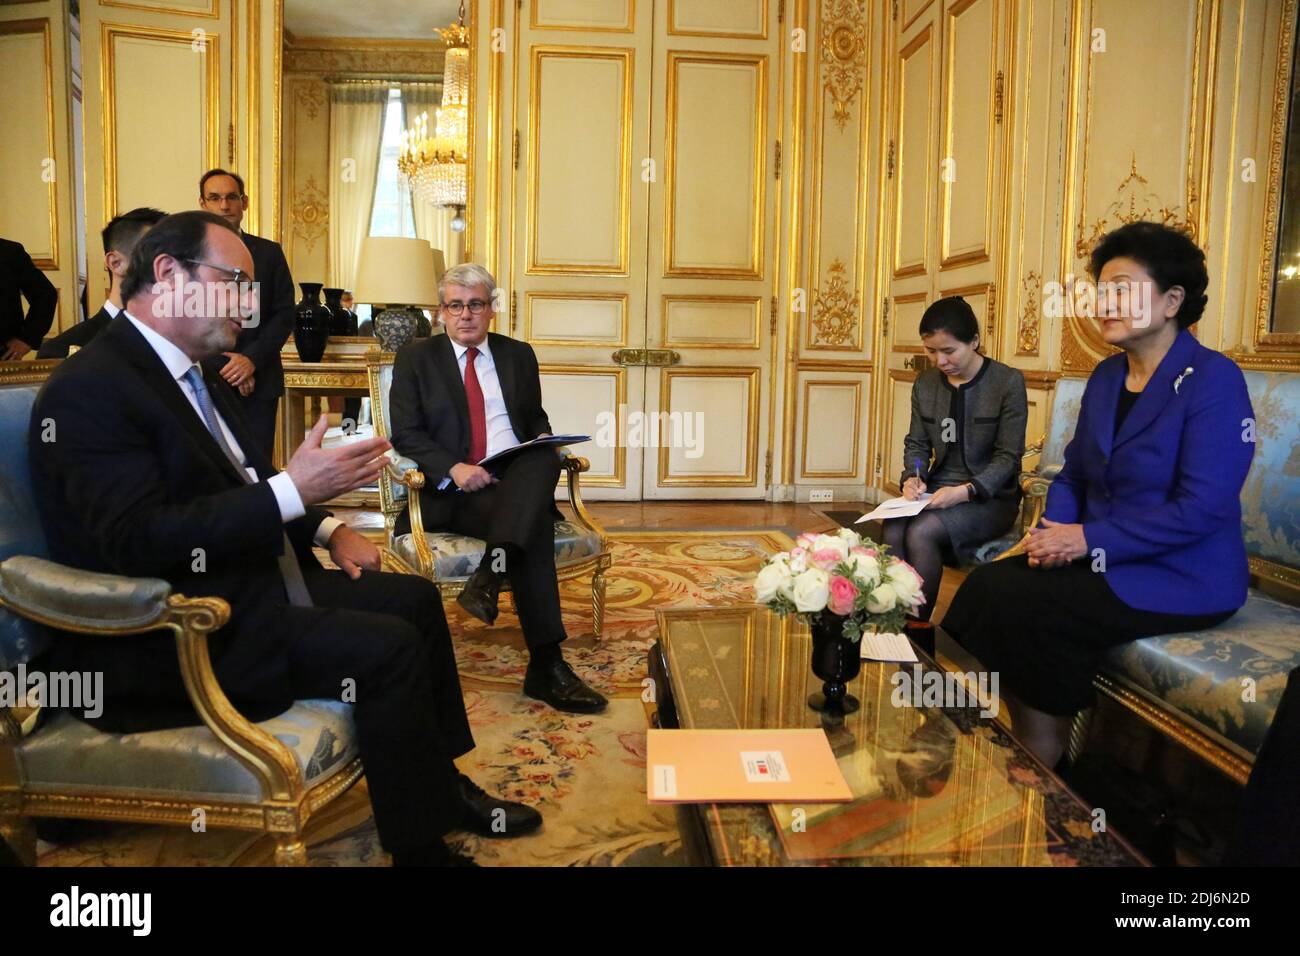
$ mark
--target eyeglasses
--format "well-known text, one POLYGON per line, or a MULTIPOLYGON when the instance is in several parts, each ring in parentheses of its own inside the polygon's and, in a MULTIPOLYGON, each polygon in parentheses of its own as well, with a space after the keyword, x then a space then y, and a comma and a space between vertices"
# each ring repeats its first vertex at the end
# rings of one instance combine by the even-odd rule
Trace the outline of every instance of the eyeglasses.
POLYGON ((218 203, 224 200, 231 203, 239 203, 243 198, 242 194, 234 193, 222 195, 214 194, 207 194, 204 198, 206 202, 214 204, 218 203))
POLYGON ((235 267, 229 267, 197 259, 188 258, 183 260, 189 263, 202 266, 206 266, 219 272, 224 273, 230 277, 230 281, 242 283, 251 282, 252 278, 250 274, 239 268, 235 267))
POLYGON ((457 300, 445 303, 441 306, 447 313, 454 317, 459 317, 468 308, 470 314, 476 316, 481 315, 488 307, 490 303, 481 299, 473 299, 467 303, 457 300))

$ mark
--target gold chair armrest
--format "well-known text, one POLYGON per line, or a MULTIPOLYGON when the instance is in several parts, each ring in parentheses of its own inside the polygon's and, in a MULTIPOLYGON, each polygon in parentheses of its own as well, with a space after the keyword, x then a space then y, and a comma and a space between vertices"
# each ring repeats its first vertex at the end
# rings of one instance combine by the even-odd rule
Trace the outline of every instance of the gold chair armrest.
POLYGON ((1037 440, 1026 448, 1022 456, 1022 460, 1041 454, 1045 445, 1046 437, 1046 433, 1037 440))
POLYGON ((562 467, 567 473, 567 484, 569 503, 574 512, 576 520, 600 537, 603 551, 606 535, 605 530, 587 510, 583 501, 580 488, 580 474, 590 470, 590 464, 588 458, 566 454, 562 459, 562 467))
POLYGON ((1025 534, 1014 546, 993 559, 994 562, 999 561, 1025 553, 1026 545, 1030 535, 1025 534))
POLYGON ((426 481, 424 474, 416 468, 409 468, 404 471, 390 461, 385 467, 391 479, 407 488, 406 505, 411 528, 412 538, 419 567, 417 569, 421 575, 431 579, 434 571, 434 556, 428 544, 423 525, 420 496, 420 491, 424 488, 426 481))
MULTIPOLYGON (((230 606, 224 599, 213 597, 190 598, 170 593, 170 586, 163 580, 89 573, 28 556, 17 556, 4 562, 0 606, 22 617, 66 631, 92 635, 123 636, 165 629, 173 631, 184 685, 198 716, 223 745, 258 778, 265 799, 296 800, 303 787, 302 776, 291 750, 240 714, 221 688, 212 669, 207 636, 229 622, 230 606), (83 583, 83 592, 60 609, 46 592, 66 579, 71 574, 83 583), (107 612, 106 623, 93 623, 86 606, 96 599, 107 612)), ((7 708, 0 710, 0 741, 17 740, 18 724, 7 708)))

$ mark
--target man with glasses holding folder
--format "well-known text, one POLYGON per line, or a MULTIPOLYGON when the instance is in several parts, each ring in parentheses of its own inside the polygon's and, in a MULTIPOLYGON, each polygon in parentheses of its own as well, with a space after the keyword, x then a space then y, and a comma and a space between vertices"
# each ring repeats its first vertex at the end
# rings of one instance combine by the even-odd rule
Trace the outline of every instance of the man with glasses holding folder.
MULTIPOLYGON (((488 330, 494 317, 495 278, 480 265, 468 263, 449 268, 440 281, 440 318, 448 334, 415 339, 397 351, 390 395, 391 432, 394 449, 417 462, 428 480, 422 501, 425 530, 452 532, 485 540, 484 558, 457 600, 464 609, 489 625, 496 621, 501 583, 509 578, 530 658, 523 692, 566 712, 593 713, 604 709, 608 701, 578 677, 562 657, 560 646, 565 639, 554 559, 554 491, 560 472, 559 459, 553 446, 530 447, 493 464, 492 473, 479 464, 483 459, 553 432, 541 401, 541 386, 536 354, 528 344, 488 330)), ((409 532, 409 518, 403 513, 395 533, 409 532)))

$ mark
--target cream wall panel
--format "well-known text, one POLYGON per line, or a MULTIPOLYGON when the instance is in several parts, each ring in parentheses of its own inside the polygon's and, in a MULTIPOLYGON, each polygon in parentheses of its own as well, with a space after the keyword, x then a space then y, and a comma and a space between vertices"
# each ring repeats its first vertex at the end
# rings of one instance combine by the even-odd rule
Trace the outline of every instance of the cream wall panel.
POLYGON ((542 365, 540 372, 543 400, 552 426, 558 434, 572 433, 592 435, 593 441, 574 447, 574 452, 588 458, 592 469, 582 476, 582 486, 623 485, 626 468, 627 378, 624 369, 596 370, 578 367, 542 365), (606 436, 612 437, 614 441, 603 441, 606 436))
POLYGON ((935 134, 935 100, 932 82, 934 48, 932 27, 928 26, 900 52, 898 68, 899 86, 896 98, 898 104, 896 185, 894 198, 895 228, 893 264, 895 277, 924 273, 927 265, 932 187, 936 171, 932 168, 935 134))
POLYGON ((531 141, 534 160, 531 182, 529 271, 547 273, 628 272, 630 186, 629 169, 632 50, 598 52, 593 50, 533 48, 533 94, 537 103, 532 115, 531 141))
POLYGON ((997 14, 998 0, 963 0, 948 6, 945 25, 944 136, 939 174, 941 195, 940 230, 940 268, 987 260, 991 255, 993 206, 998 194, 993 188, 994 152, 997 142, 994 112, 994 91, 999 24, 997 14))
POLYGON ((760 421, 759 368, 694 368, 664 369, 661 376, 658 433, 659 485, 756 485, 758 480, 757 452, 760 421))
POLYGON ((738 348, 757 349, 760 343, 762 303, 758 297, 740 296, 663 296, 661 340, 663 346, 669 348, 738 348))
POLYGON ((767 0, 665 0, 669 5, 669 36, 703 36, 765 39, 767 35, 767 0))
POLYGON ((141 10, 213 18, 219 17, 218 0, 100 0, 100 6, 107 8, 117 8, 127 10, 141 10))
POLYGON ((329 228, 329 191, 332 180, 329 168, 329 143, 330 109, 328 86, 319 75, 287 74, 283 84, 284 149, 280 173, 283 185, 282 220, 282 244, 295 280, 324 282, 328 273, 329 228))
POLYGON ((531 25, 533 29, 547 29, 630 32, 634 25, 636 0, 535 0, 531 5, 531 25))
POLYGON ((52 109, 54 82, 49 18, 0 23, 0 62, 9 78, 24 77, 25 82, 9 82, 0 103, 0 129, 4 129, 4 145, 0 152, 0 179, 7 187, 2 231, 5 238, 21 243, 39 267, 54 269, 59 261, 58 215, 56 185, 60 174, 69 171, 58 167, 55 145, 55 113, 52 109))
POLYGON ((221 162, 217 132, 220 106, 218 84, 220 37, 209 34, 201 50, 195 51, 193 35, 171 31, 140 31, 105 24, 103 37, 107 106, 103 121, 109 141, 106 146, 106 217, 110 209, 119 211, 147 205, 171 211, 196 207, 198 175, 221 162), (160 77, 166 77, 168 99, 165 109, 156 96, 160 77))
POLYGON ((924 349, 919 333, 919 324, 928 304, 928 296, 924 293, 894 296, 891 326, 891 349, 897 352, 919 352, 924 349))
POLYGON ((863 380, 817 375, 802 377, 800 425, 802 444, 800 459, 800 476, 801 480, 818 479, 862 479, 863 465, 861 440, 863 436, 862 420, 866 412, 863 402, 865 390, 863 380))
POLYGON ((714 275, 759 278, 764 247, 762 230, 766 139, 766 56, 668 53, 668 146, 666 188, 670 215, 666 223, 666 275, 714 275))
POLYGON ((886 402, 885 414, 886 426, 885 466, 882 478, 882 486, 896 495, 899 489, 897 480, 904 466, 903 443, 910 427, 911 394, 915 373, 890 370, 884 393, 886 402))
POLYGON ((535 346, 552 344, 569 346, 622 347, 627 343, 627 296, 619 293, 604 295, 593 293, 527 293, 525 305, 525 338, 535 346))

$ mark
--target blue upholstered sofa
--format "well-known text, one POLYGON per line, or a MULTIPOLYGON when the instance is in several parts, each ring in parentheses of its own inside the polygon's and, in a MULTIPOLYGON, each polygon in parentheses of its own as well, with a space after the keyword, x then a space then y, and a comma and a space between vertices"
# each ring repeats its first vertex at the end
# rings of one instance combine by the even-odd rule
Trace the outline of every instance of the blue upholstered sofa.
MULTIPOLYGON (((1116 701, 1235 780, 1244 783, 1281 698, 1290 671, 1300 666, 1300 608, 1293 603, 1300 594, 1300 374, 1247 370, 1246 378, 1256 418, 1257 444, 1255 457, 1242 494, 1243 534, 1255 582, 1246 605, 1226 623, 1208 631, 1147 638, 1114 650, 1094 682, 1099 692, 1116 701)), ((1085 380, 1064 378, 1057 382, 1038 466, 1022 476, 1025 527, 1032 527, 1042 512, 1048 487, 1059 471, 1078 416, 1085 380)), ((1005 551, 1005 541, 990 543, 988 560, 1005 551)), ((1074 734, 1077 745, 1084 734, 1074 734)))
POLYGON ((45 712, 0 698, 0 834, 23 860, 34 860, 33 817, 60 817, 157 823, 261 831, 274 837, 277 865, 304 865, 303 827, 313 812, 357 782, 362 770, 349 704, 331 700, 300 701, 277 718, 253 725, 236 711, 218 685, 209 663, 207 637, 228 619, 229 605, 216 598, 186 598, 172 593, 166 581, 84 573, 49 562, 28 473, 27 428, 33 401, 53 362, 0 363, 0 623, 0 673, 40 670, 40 655, 52 638, 49 626, 102 635, 103 640, 131 640, 130 635, 158 629, 172 630, 191 699, 203 725, 137 734, 106 734, 68 711, 45 712))

